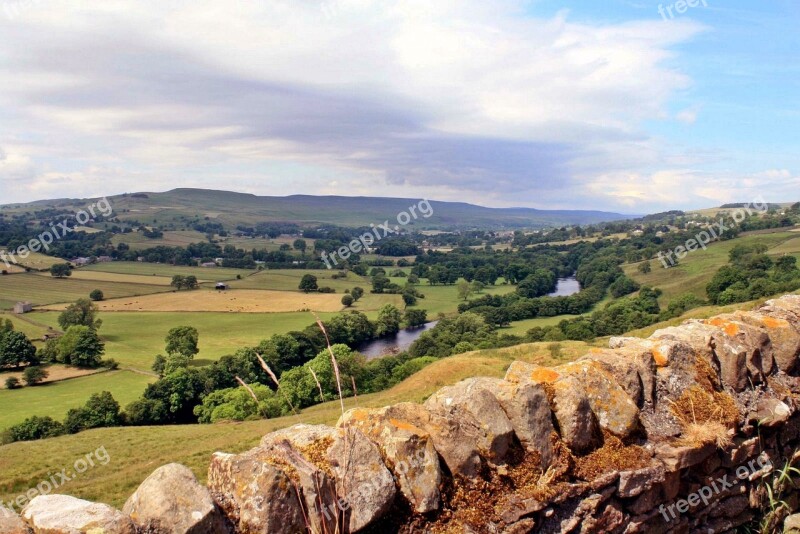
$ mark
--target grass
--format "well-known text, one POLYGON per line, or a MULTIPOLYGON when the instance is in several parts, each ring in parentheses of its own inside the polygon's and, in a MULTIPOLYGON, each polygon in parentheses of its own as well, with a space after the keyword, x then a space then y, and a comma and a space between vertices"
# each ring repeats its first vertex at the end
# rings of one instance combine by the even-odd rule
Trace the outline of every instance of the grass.
POLYGON ((698 250, 689 254, 677 265, 666 270, 658 260, 651 260, 652 271, 647 274, 640 273, 637 268, 639 263, 623 265, 626 274, 642 285, 660 288, 663 292, 660 302, 662 306, 684 293, 692 293, 703 299, 707 298, 705 290, 707 284, 718 270, 728 263, 728 253, 736 244, 763 243, 769 247, 768 254, 776 257, 785 253, 791 253, 800 256, 800 235, 787 231, 780 231, 776 233, 748 235, 732 240, 713 243, 705 250, 698 250))
POLYGON ((44 326, 31 320, 28 315, 18 315, 11 313, 0 313, 0 321, 5 321, 6 319, 10 319, 16 330, 23 333, 28 338, 35 342, 41 339, 44 334, 47 330, 46 326, 44 326))
POLYGON ((4 276, 0 276, 0 309, 11 309, 17 301, 29 301, 35 305, 41 305, 74 301, 80 298, 86 298, 93 289, 100 289, 104 294, 106 298, 112 298, 161 292, 168 289, 163 286, 96 280, 87 280, 67 278, 58 279, 33 273, 27 273, 4 276))
POLYGON ((175 275, 194 275, 200 280, 220 281, 236 279, 237 274, 243 277, 250 275, 253 271, 243 269, 223 268, 208 268, 184 266, 178 266, 140 262, 108 262, 90 265, 82 268, 84 270, 124 274, 152 276, 163 276, 171 278, 175 275))
MULTIPOLYGON (((312 314, 305 312, 262 314, 247 314, 203 312, 108 312, 99 314, 103 322, 99 332, 106 344, 105 358, 114 358, 122 366, 149 371, 156 355, 163 352, 166 334, 172 327, 190 325, 198 329, 200 354, 195 358, 198 363, 207 363, 224 355, 234 353, 237 349, 255 345, 274 334, 303 329, 314 322, 312 314)), ((41 323, 58 328, 57 319, 59 312, 35 312, 27 316, 41 323)), ((334 314, 321 312, 322 319, 330 318, 334 314)))
POLYGON ((142 233, 134 232, 114 235, 111 240, 114 247, 120 243, 125 243, 129 245, 132 250, 142 250, 158 246, 185 247, 189 244, 207 242, 206 234, 188 229, 187 231, 165 231, 162 238, 152 239, 145 237, 142 233))
MULTIPOLYGON (((46 367, 48 375, 46 379, 41 382, 42 384, 55 382, 98 373, 104 371, 104 369, 84 369, 58 364, 53 364, 46 367)), ((13 371, 9 372, 4 372, 0 373, 0 388, 5 388, 5 380, 10 377, 15 377, 23 384, 23 371, 13 371)))
POLYGON ((69 409, 82 406, 93 392, 110 391, 116 400, 123 406, 140 397, 145 387, 154 377, 123 370, 104 372, 88 376, 13 390, 0 389, 0 429, 4 429, 34 415, 49 416, 58 420, 63 419, 69 409))
MULTIPOLYGON (((0 447, 0 501, 12 498, 47 477, 47 473, 71 466, 76 459, 101 446, 105 447, 111 459, 108 465, 95 467, 64 486, 61 492, 120 507, 137 486, 156 468, 170 462, 179 462, 191 468, 201 481, 205 481, 210 457, 214 451, 240 452, 256 445, 263 435, 276 429, 302 422, 309 424, 334 424, 340 415, 339 400, 308 408, 296 416, 240 423, 151 427, 129 427, 91 430, 79 434, 32 442, 14 443, 0 447)), ((471 376, 502 376, 512 361, 519 359, 545 365, 556 365, 585 354, 588 346, 579 342, 564 342, 562 355, 554 360, 545 343, 467 353, 440 360, 387 391, 344 400, 347 408, 358 406, 377 407, 404 401, 421 401, 441 387, 471 376)))
MULTIPOLYGON (((17 261, 16 263, 22 266, 37 270, 44 269, 48 269, 53 265, 57 263, 65 263, 66 260, 36 252, 32 252, 25 258, 20 258, 19 256, 15 256, 17 261)), ((4 250, 1 247, 0 250, 4 250)))
MULTIPOLYGON (((138 284, 166 286, 170 286, 171 281, 171 277, 163 276, 128 274, 114 273, 91 270, 85 268, 73 269, 70 279, 75 280, 86 280, 110 282, 122 282, 138 284)), ((51 276, 48 274, 40 273, 40 276, 51 276)))

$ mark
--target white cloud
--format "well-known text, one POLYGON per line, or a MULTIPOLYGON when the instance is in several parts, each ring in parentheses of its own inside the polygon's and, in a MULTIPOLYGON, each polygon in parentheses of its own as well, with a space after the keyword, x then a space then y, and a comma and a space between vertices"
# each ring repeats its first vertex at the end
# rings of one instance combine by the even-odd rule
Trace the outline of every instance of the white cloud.
MULTIPOLYGON (((674 66, 671 46, 691 40, 703 28, 687 20, 666 25, 657 19, 617 24, 574 23, 565 12, 547 20, 526 15, 523 0, 477 1, 355 0, 232 2, 174 0, 155 4, 118 0, 79 6, 64 0, 50 0, 33 5, 12 20, 0 19, 0 115, 14 114, 0 129, 0 147, 22 131, 32 140, 26 153, 26 173, 35 168, 38 177, 9 192, 10 198, 69 194, 61 185, 84 191, 107 187, 118 191, 191 185, 250 190, 263 194, 298 192, 298 184, 337 189, 339 194, 374 186, 376 177, 384 179, 386 191, 429 192, 475 201, 536 205, 543 200, 571 202, 577 187, 590 191, 582 206, 631 206, 642 197, 671 202, 667 176, 683 176, 692 171, 641 171, 654 165, 669 168, 669 150, 643 133, 643 121, 665 119, 670 98, 692 82, 674 66), (618 177, 629 177, 632 187, 613 185, 618 177)), ((697 112, 686 109, 675 118, 693 123, 697 112)), ((14 174, 0 163, 0 177, 4 182, 14 174)))

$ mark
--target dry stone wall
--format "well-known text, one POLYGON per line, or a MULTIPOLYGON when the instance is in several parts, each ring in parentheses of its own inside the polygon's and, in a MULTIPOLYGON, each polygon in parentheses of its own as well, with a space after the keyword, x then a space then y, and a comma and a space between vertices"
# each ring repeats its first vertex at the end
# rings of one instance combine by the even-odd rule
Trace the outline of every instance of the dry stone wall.
POLYGON ((660 330, 647 339, 612 337, 608 349, 594 349, 578 360, 552 369, 515 361, 502 379, 472 378, 439 390, 422 405, 407 402, 378 409, 354 409, 344 414, 335 427, 298 425, 265 436, 259 446, 240 454, 214 453, 210 463, 207 487, 200 484, 188 469, 174 463, 157 469, 136 491, 121 510, 61 495, 38 496, 18 516, 0 511, 0 533, 228 533, 461 532, 472 533, 724 533, 759 520, 765 532, 800 532, 800 516, 792 515, 800 506, 792 467, 800 457, 800 365, 800 296, 788 295, 768 302, 751 312, 736 312, 660 330))

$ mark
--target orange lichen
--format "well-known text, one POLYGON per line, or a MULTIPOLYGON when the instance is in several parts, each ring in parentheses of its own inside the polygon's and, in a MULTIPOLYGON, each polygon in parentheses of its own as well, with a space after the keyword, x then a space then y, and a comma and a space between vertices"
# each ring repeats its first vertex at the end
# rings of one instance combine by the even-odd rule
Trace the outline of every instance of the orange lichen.
POLYGON ((533 371, 530 376, 531 380, 535 382, 542 383, 548 383, 553 382, 560 377, 560 373, 548 368, 542 367, 533 371))
POLYGON ((785 328, 790 324, 786 320, 766 316, 761 320, 765 327, 770 328, 785 328))
POLYGON ((389 423, 399 429, 408 431, 412 433, 422 435, 426 433, 418 427, 408 422, 404 421, 394 418, 390 418, 389 423))
POLYGON ((668 365, 669 361, 668 357, 662 353, 658 347, 652 347, 651 352, 655 362, 658 367, 664 367, 668 365))

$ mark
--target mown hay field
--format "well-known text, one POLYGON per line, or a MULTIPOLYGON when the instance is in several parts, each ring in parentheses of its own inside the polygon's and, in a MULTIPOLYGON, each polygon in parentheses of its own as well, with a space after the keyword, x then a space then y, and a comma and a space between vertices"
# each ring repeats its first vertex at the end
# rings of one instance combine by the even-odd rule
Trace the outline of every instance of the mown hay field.
POLYGON ((255 272, 251 270, 216 267, 208 268, 188 266, 179 266, 141 262, 118 262, 114 261, 89 265, 80 269, 84 270, 136 275, 153 276, 163 276, 171 278, 175 275, 194 275, 201 281, 216 281, 233 280, 239 275, 243 278, 255 272))

